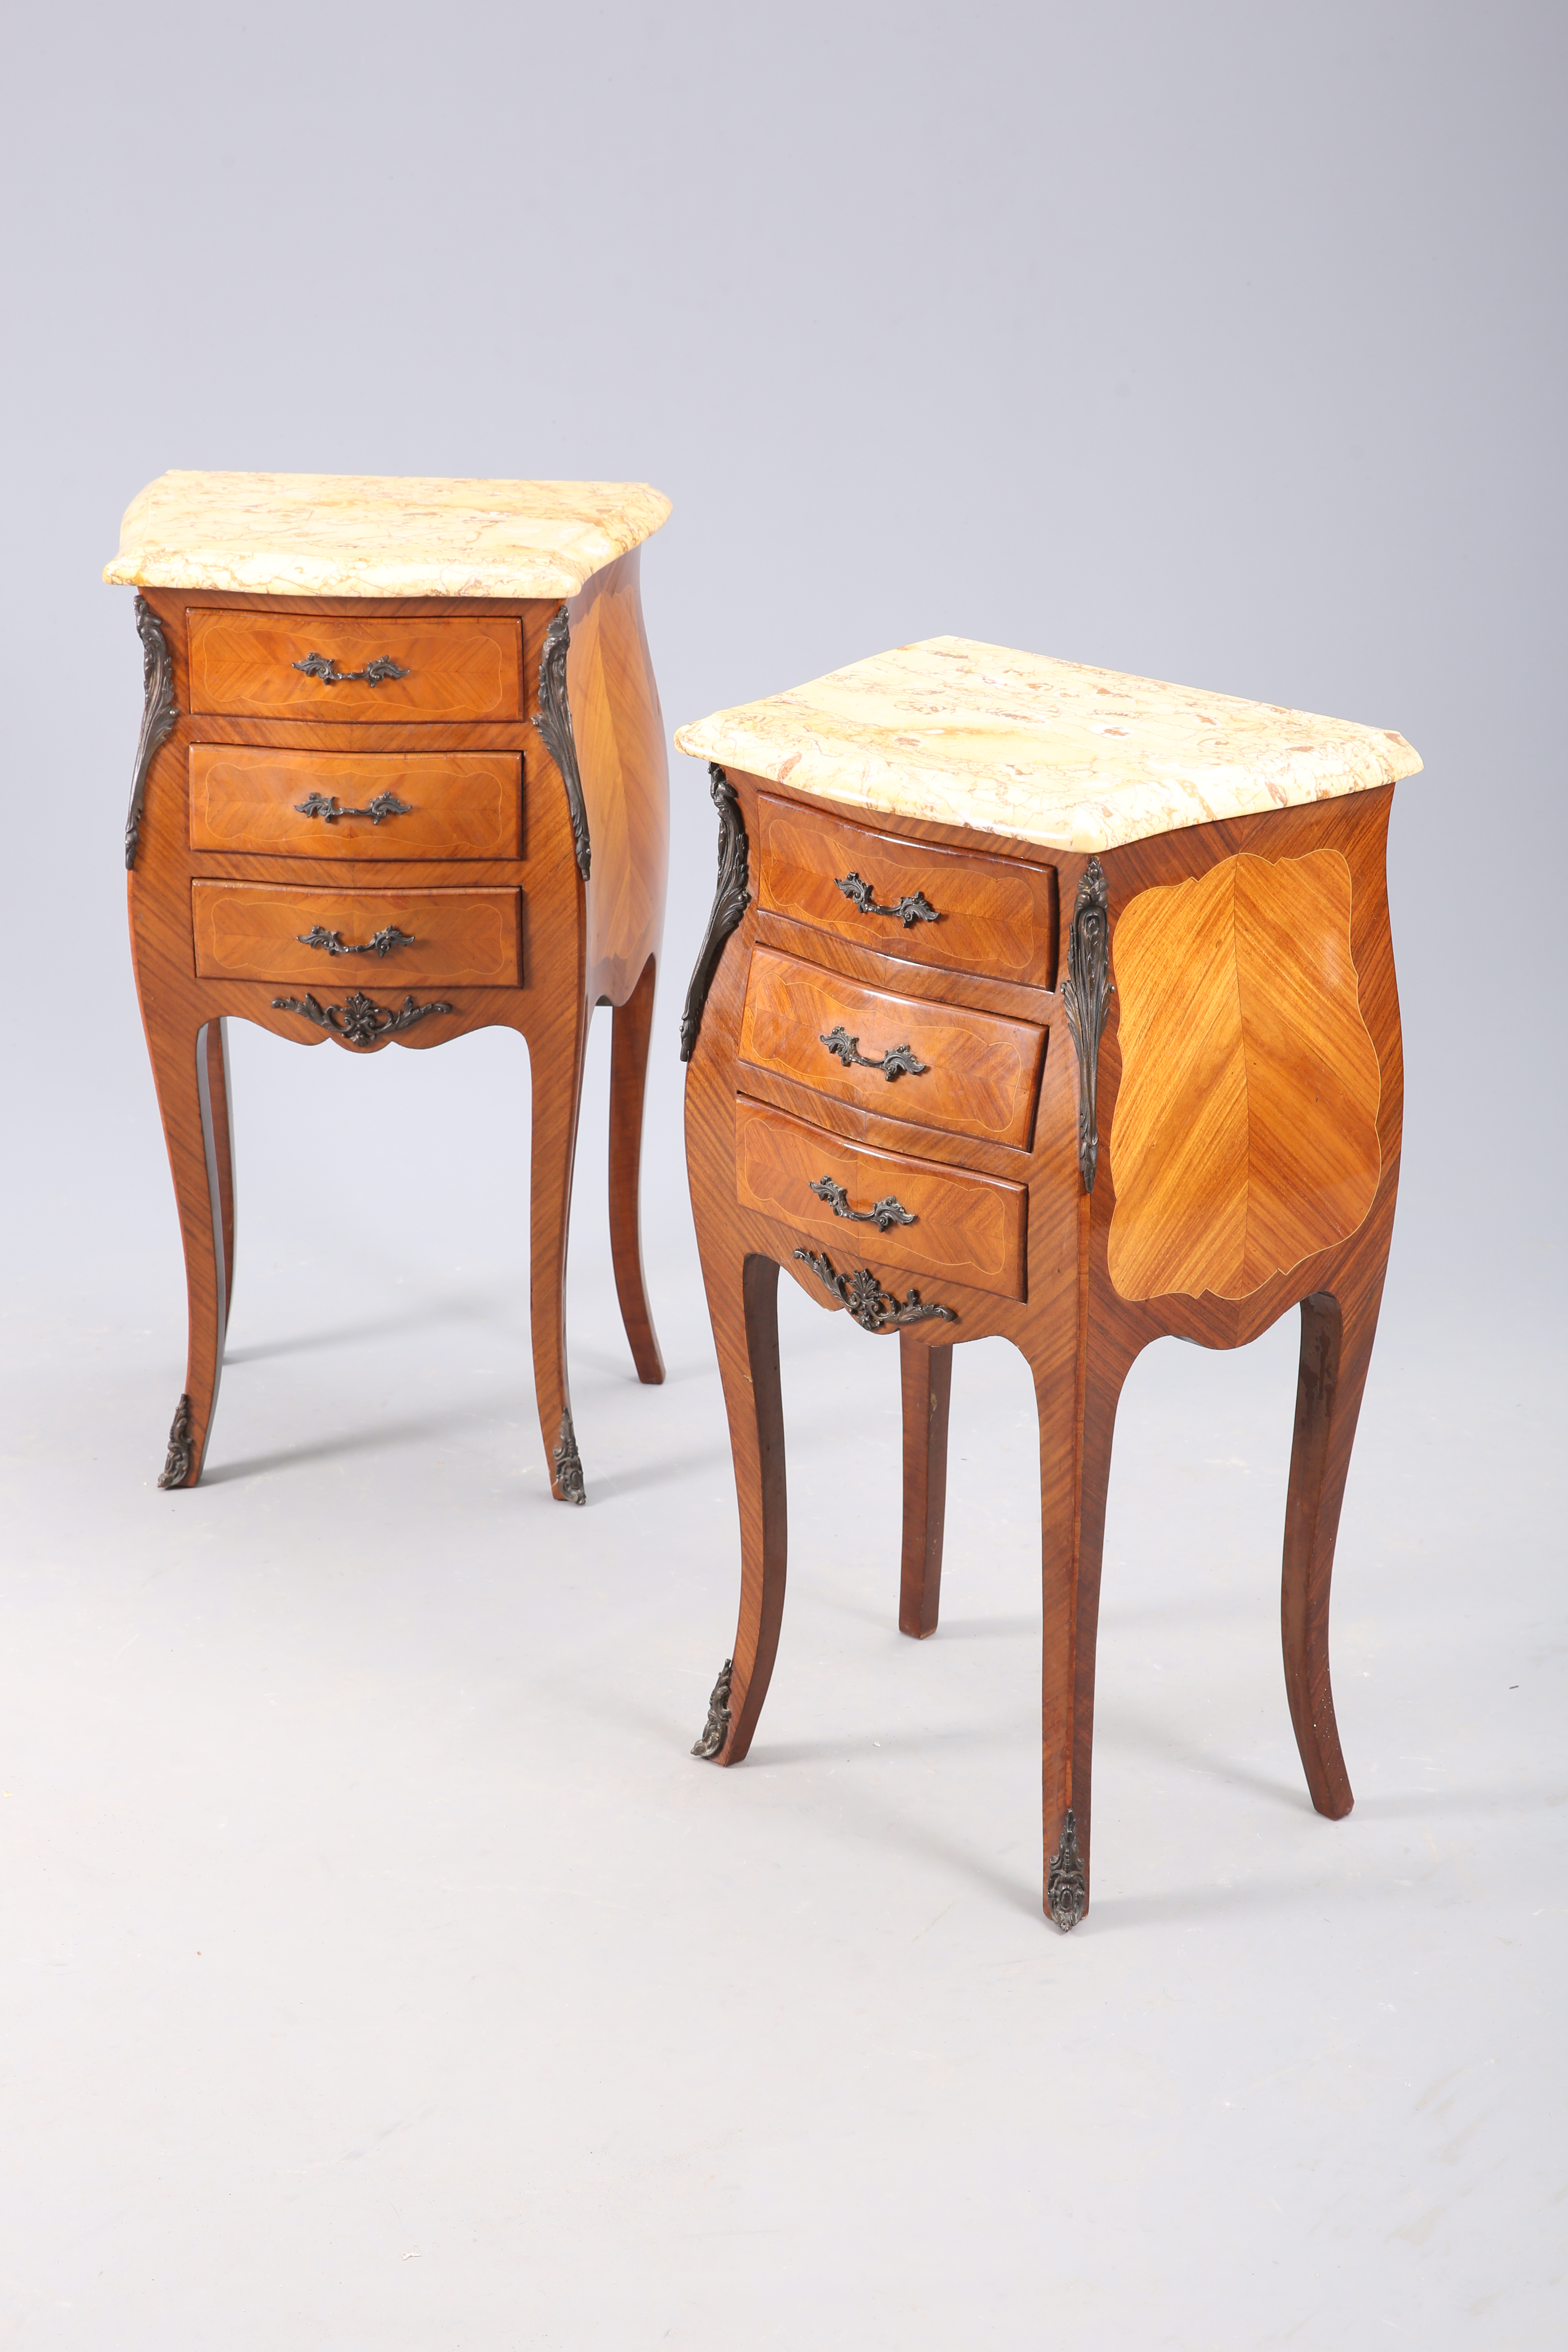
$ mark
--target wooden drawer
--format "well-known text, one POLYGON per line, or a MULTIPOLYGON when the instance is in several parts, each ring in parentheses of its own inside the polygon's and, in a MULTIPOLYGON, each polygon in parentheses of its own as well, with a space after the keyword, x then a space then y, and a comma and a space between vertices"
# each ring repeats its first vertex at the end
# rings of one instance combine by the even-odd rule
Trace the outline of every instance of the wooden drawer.
POLYGON ((752 953, 739 1053, 741 1061, 797 1080, 879 1116, 1029 1149, 1047 1032, 1034 1024, 870 988, 773 950, 758 947, 752 953), (856 1039, 860 1060, 846 1064, 841 1055, 856 1039), (837 1052, 824 1040, 841 1032, 837 1052), (893 1054, 892 1074, 878 1064, 893 1054), (921 1068, 900 1067, 911 1057, 921 1068))
POLYGON ((514 889, 342 890, 197 880, 192 886, 196 970, 201 978, 301 982, 321 987, 511 986, 520 982, 520 892, 514 889), (337 935, 342 946, 369 951, 349 953, 305 944, 303 936, 316 930, 337 935), (406 935, 380 953, 370 945, 378 934, 394 929, 406 935))
POLYGON ((736 1107, 736 1182, 741 1205, 784 1223, 829 1251, 840 1270, 868 1261, 958 1283, 1008 1298, 1024 1297, 1026 1187, 858 1146, 771 1108, 740 1097, 736 1107), (837 1202, 812 1190, 814 1185, 836 1186, 845 1198, 837 1202), (914 1220, 907 1224, 890 1214, 895 1208, 914 1220), (881 1203, 883 1221, 867 1215, 881 1203))
POLYGON ((197 744, 190 750, 191 846, 196 850, 242 852, 275 856, 364 859, 517 858, 521 856, 522 756, 520 752, 338 754, 197 744))
POLYGON ((760 800, 760 905, 763 908, 828 931, 884 954, 1049 989, 1056 986, 1058 898, 1056 869, 1002 858, 984 858, 907 841, 848 824, 826 822, 811 811, 763 796, 760 800), (920 915, 920 907, 935 908, 935 919, 920 915), (875 912, 857 902, 872 900, 875 912))
POLYGON ((364 619, 197 609, 189 614, 190 692, 194 714, 387 723, 514 719, 521 717, 521 625, 515 618, 364 619), (312 659, 328 664, 338 674, 334 683, 299 667, 312 659), (355 677, 382 662, 394 663, 401 676, 355 677))

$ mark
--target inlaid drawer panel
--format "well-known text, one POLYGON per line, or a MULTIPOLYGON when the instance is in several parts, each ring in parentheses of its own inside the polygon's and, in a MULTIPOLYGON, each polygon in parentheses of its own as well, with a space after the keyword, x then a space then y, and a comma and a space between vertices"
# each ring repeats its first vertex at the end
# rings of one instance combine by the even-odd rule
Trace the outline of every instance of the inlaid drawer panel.
POLYGON ((194 713, 384 723, 515 719, 522 715, 520 622, 510 618, 364 619, 195 609, 189 614, 190 690, 194 713))
POLYGON ((760 800, 760 905, 765 909, 825 929, 883 954, 1046 988, 1056 986, 1058 892, 1056 869, 1002 859, 988 859, 899 839, 848 824, 825 822, 816 812, 763 796, 760 800))
POLYGON ((740 1204, 786 1223, 829 1250, 840 1270, 856 1262, 896 1267, 962 1284, 1005 1297, 1023 1297, 1026 1192, 1025 1187, 851 1144, 778 1110, 741 1097, 736 1106, 736 1181, 740 1204))
POLYGON ((517 858, 521 854, 522 755, 518 752, 342 754, 197 744, 190 750, 191 845, 196 850, 357 859, 517 858))
POLYGON ((871 988, 772 949, 753 949, 742 1026, 740 1060, 775 1072, 879 1115, 1029 1149, 1047 1032, 1034 1024, 871 988))
POLYGON ((416 985, 516 985, 520 981, 520 892, 514 889, 341 890, 198 880, 192 885, 196 972, 204 978, 302 982, 321 986, 405 988, 416 985))

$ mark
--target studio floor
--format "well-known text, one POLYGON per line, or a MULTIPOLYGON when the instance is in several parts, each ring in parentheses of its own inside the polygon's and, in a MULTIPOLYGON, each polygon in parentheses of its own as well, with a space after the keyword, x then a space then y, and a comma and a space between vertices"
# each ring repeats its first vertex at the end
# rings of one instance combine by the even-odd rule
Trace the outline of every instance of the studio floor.
POLYGON ((533 1415, 527 1337, 525 1150, 502 1168, 430 1115, 435 1057, 297 1055, 254 1035, 238 1047, 243 1184, 238 1283, 216 1433, 200 1490, 155 1488, 183 1357, 183 1304, 164 1171, 129 1148, 136 1247, 111 1249, 84 1226, 64 1292, 47 1235, 24 1251, 6 1319, 0 1803, 5 1887, 0 2335, 8 2345, 141 2352, 491 2352, 1074 2344, 1145 2351, 1560 2343, 1564 2219, 1565 1734, 1559 1373, 1528 1343, 1445 1345, 1398 1251, 1342 1532, 1334 1608, 1335 1694, 1357 1808, 1338 1825, 1313 1815, 1293 1748, 1278 1654, 1278 1559, 1295 1375, 1293 1319, 1230 1359, 1163 1342, 1134 1369, 1118 1425, 1100 1644, 1093 1911, 1063 1938, 1039 1907, 1037 1464, 1024 1362, 989 1341, 958 1352, 943 1622, 924 1645, 897 1633, 899 1458, 897 1354, 782 1286, 793 1553, 781 1660, 751 1760, 723 1774, 689 1754, 735 1623, 736 1530, 722 1407, 670 1129, 660 1129, 647 1238, 668 1382, 636 1386, 608 1283, 599 1192, 602 1039, 582 1147, 572 1289, 575 1407, 588 1507, 550 1500, 533 1415), (421 1126, 418 1182, 323 1180, 358 1132, 406 1115, 421 1126), (294 1089, 295 1118, 246 1126, 246 1079, 294 1089))

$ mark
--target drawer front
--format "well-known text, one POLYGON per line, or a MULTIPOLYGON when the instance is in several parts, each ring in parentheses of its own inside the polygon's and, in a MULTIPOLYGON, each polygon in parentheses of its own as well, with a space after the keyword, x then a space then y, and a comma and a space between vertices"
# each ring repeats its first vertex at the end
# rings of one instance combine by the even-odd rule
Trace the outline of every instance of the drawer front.
POLYGON ((784 1223, 828 1251, 839 1271, 870 1261, 1016 1299, 1024 1297, 1026 1187, 858 1146, 768 1107, 741 1097, 736 1108, 736 1191, 742 1205, 784 1223))
POLYGON ((432 753, 345 755, 196 744, 190 751, 191 843, 193 849, 291 856, 367 859, 514 858, 521 856, 522 755, 518 752, 432 753))
POLYGON ((763 796, 759 800, 761 907, 891 956, 1048 989, 1056 987, 1058 889, 1056 869, 999 858, 983 858, 900 839, 851 824, 822 821, 811 812, 763 796))
POLYGON ((318 991, 454 985, 511 986, 520 983, 520 892, 514 889, 342 890, 197 880, 192 886, 196 971, 203 978, 303 982, 318 991), (326 941, 334 937, 342 951, 333 952, 326 941), (321 943, 307 945, 305 935, 315 933, 321 943))
POLYGON ((378 620, 193 609, 189 615, 191 704, 195 714, 387 723, 514 719, 521 717, 521 624, 515 619, 378 620), (381 663, 392 663, 402 675, 361 676, 381 663), (312 673, 322 666, 332 671, 331 678, 312 673))
POLYGON ((1035 1024, 874 989, 761 946, 752 951, 742 1029, 740 1060, 790 1077, 869 1112, 1027 1150, 1031 1142, 1047 1033, 1035 1024), (852 1046, 859 1059, 843 1057, 852 1046))

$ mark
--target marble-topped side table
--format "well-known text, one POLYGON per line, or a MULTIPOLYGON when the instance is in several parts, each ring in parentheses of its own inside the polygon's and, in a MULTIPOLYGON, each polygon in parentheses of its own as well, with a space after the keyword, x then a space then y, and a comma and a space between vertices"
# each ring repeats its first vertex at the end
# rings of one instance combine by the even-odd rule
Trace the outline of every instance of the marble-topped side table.
POLYGON ((1106 1493, 1118 1393, 1139 1350, 1163 1333, 1232 1349, 1300 1305, 1302 1346, 1284 1545, 1282 1625, 1287 1695, 1313 1805, 1337 1818, 1352 1803, 1333 1715, 1327 1654, 1330 1577, 1352 1444, 1374 1332, 1396 1196, 1404 1073, 1384 863, 1394 783, 1421 764, 1399 734, 944 637, 858 663, 816 682, 680 730, 679 748, 710 761, 721 828, 719 891, 683 1021, 689 1180, 728 1412, 742 1534, 740 1625, 695 1752, 730 1765, 749 1751, 773 1668, 784 1606, 787 1516, 775 1300, 781 1265, 818 1303, 900 1342, 904 1430, 901 1630, 919 1638, 937 1628, 952 1347, 994 1333, 1012 1339, 1031 1363, 1038 1405, 1043 1549, 1043 1777, 1046 1909, 1065 1930, 1088 1909, 1095 1643, 1106 1493))
POLYGON ((663 1379, 640 1264, 638 1178, 644 1084, 668 872, 668 780, 661 717, 639 604, 639 545, 668 516, 668 501, 644 485, 172 472, 149 485, 129 508, 106 581, 136 586, 145 698, 125 836, 133 961, 184 1234, 190 1353, 160 1486, 195 1485, 210 1434, 235 1266, 235 1194, 226 1031, 236 1016, 301 1043, 374 1054, 389 1041, 423 1049, 482 1025, 509 1025, 527 1038, 532 1093, 531 1312, 539 1415, 556 1497, 581 1504, 585 1491, 571 1409, 563 1327, 567 1226, 586 1035, 595 1005, 614 1006, 609 1170, 613 1261, 619 1301, 639 1379, 663 1379))

